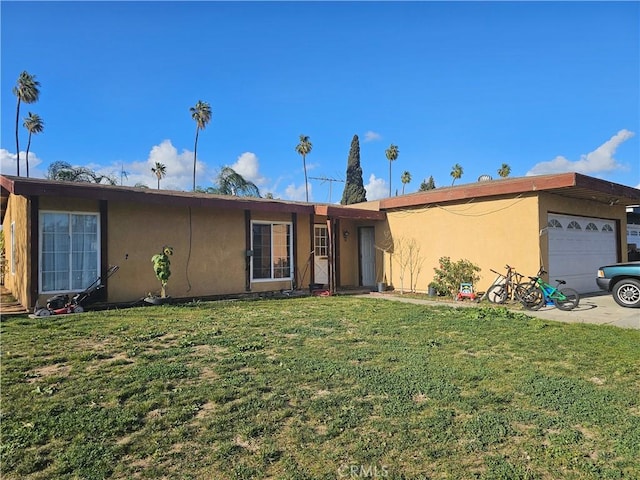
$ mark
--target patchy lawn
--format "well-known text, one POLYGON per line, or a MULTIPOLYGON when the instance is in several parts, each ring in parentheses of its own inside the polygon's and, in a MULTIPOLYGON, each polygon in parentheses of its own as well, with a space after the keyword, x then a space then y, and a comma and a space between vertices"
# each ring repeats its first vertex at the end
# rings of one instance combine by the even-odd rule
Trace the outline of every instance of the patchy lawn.
POLYGON ((567 479, 640 478, 640 332, 612 327, 548 322, 496 307, 456 309, 345 297, 206 303, 140 308, 37 319, 16 316, 1 323, 2 475, 4 479, 84 478, 287 479, 377 478, 410 479, 567 479))

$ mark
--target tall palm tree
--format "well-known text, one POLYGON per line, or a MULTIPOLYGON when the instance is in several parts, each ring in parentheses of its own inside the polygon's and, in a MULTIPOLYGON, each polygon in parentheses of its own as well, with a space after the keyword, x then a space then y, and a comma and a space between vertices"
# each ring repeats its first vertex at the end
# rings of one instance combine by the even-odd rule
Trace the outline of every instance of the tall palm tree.
POLYGON ((312 144, 310 141, 310 137, 302 134, 299 137, 299 143, 296 147, 296 152, 302 156, 305 181, 306 202, 309 202, 308 187, 307 173, 306 164, 306 156, 311 152, 312 148, 312 144))
POLYGON ((392 168, 391 166, 393 161, 397 160, 399 154, 399 150, 397 146, 392 143, 389 148, 385 150, 386 157, 389 161, 389 195, 391 198, 392 192, 392 168))
POLYGON ((29 132, 28 138, 28 142, 26 150, 26 173, 27 179, 29 176, 29 154, 32 134, 37 134, 42 132, 44 128, 44 123, 40 116, 31 112, 28 112, 28 117, 25 117, 23 125, 29 132))
POLYGON ((511 168, 508 164, 504 163, 503 163, 500 169, 499 168, 497 173, 498 173, 500 177, 505 178, 509 176, 511 172, 511 168))
POLYGON ((19 129, 20 107, 22 102, 29 104, 36 102, 39 97, 39 82, 35 80, 35 76, 24 71, 20 74, 12 93, 17 97, 17 102, 15 128, 16 149, 17 159, 17 176, 20 176, 20 159, 19 136, 19 129))
POLYGON ((155 166, 151 168, 151 171, 156 175, 157 179, 157 188, 160 189, 160 180, 166 176, 166 166, 163 164, 159 162, 155 162, 155 166))
POLYGON ((405 190, 405 185, 411 182, 411 175, 409 171, 404 171, 402 175, 401 176, 401 181, 403 185, 402 189, 402 193, 404 196, 405 190))
POLYGON ((196 171, 197 149, 199 131, 205 128, 210 121, 211 120, 212 112, 210 105, 206 102, 199 100, 198 101, 195 106, 190 108, 191 116, 197 125, 195 138, 194 153, 193 178, 193 189, 195 192, 196 186, 196 171))
POLYGON ((463 167, 457 163, 452 167, 452 170, 450 174, 453 178, 452 187, 453 185, 457 179, 460 179, 463 174, 463 167))

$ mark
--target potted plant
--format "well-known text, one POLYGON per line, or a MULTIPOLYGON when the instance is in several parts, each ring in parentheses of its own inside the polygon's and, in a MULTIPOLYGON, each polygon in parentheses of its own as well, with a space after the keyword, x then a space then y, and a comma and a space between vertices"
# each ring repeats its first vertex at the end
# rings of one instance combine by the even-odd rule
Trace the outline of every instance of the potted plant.
POLYGON ((169 298, 166 294, 166 286, 171 275, 169 256, 173 255, 173 248, 166 245, 162 247, 161 253, 153 255, 151 259, 155 275, 161 284, 161 288, 159 300, 157 296, 153 296, 150 294, 145 300, 150 303, 160 303, 165 299, 169 298))

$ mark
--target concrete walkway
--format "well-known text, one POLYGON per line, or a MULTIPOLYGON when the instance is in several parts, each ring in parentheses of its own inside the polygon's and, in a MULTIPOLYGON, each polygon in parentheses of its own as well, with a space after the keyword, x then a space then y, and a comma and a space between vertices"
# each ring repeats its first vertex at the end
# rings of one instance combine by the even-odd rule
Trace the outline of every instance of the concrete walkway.
MULTIPOLYGON (((626 308, 617 305, 610 294, 586 294, 581 298, 578 306, 570 311, 562 311, 552 306, 542 308, 538 311, 518 310, 523 313, 531 316, 549 320, 573 323, 585 323, 605 325, 611 325, 622 328, 640 329, 640 309, 626 308)), ((362 298, 376 298, 393 301, 397 301, 409 303, 460 308, 479 307, 477 303, 467 301, 455 302, 425 300, 405 297, 395 293, 379 293, 375 292, 367 295, 358 295, 362 298)))

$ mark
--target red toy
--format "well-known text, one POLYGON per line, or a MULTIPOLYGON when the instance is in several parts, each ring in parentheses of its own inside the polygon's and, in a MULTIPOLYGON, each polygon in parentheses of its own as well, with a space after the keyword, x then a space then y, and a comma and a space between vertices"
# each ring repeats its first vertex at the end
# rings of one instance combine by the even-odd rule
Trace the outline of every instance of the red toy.
POLYGON ((476 300, 476 295, 473 291, 473 285, 470 283, 461 283, 460 290, 455 300, 460 301, 465 299, 476 300))

